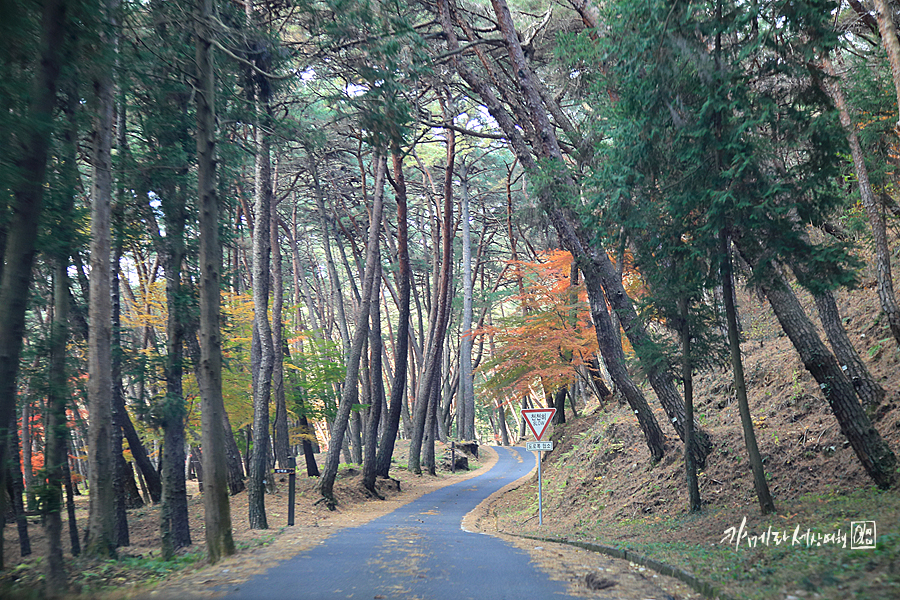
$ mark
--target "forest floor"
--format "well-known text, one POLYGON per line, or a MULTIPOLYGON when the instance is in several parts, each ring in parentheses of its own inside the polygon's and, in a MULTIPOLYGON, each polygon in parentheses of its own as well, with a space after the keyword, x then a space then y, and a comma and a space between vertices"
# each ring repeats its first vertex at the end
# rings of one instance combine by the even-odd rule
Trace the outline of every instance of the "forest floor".
MULTIPOLYGON (((682 446, 659 408, 655 414, 669 434, 669 452, 659 464, 652 465, 641 432, 626 405, 590 406, 579 416, 552 430, 553 451, 543 454, 543 526, 537 526, 537 475, 516 489, 493 499, 480 516, 485 527, 519 535, 583 541, 623 549, 682 569, 713 586, 725 598, 798 600, 807 598, 880 600, 900 597, 900 489, 878 490, 866 475, 812 377, 806 371, 763 300, 746 294, 738 298, 745 332, 744 363, 755 430, 777 515, 761 516, 745 449, 730 368, 701 373, 695 382, 697 420, 711 436, 714 447, 699 477, 703 508, 699 514, 689 514, 682 446), (853 523, 874 526, 877 538, 876 548, 854 549, 862 540, 852 538, 853 523), (751 545, 747 538, 772 531, 751 545)), ((888 395, 873 416, 874 425, 896 453, 900 453, 900 354, 879 314, 873 279, 857 291, 840 293, 838 302, 844 322, 860 354, 888 395)), ((805 299, 808 314, 816 314, 810 298, 805 299)))

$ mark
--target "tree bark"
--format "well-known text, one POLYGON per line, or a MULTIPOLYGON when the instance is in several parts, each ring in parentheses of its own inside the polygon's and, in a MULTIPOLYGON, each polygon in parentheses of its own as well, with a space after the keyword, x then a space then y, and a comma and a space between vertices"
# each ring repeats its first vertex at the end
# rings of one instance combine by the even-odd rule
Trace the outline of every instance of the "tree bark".
POLYGON ((370 362, 369 406, 366 425, 366 431, 363 464, 363 486, 375 496, 380 496, 374 486, 377 473, 377 454, 376 443, 381 417, 381 410, 385 395, 382 371, 382 338, 381 329, 380 292, 381 272, 380 253, 376 248, 376 272, 374 276, 372 295, 369 336, 370 362))
MULTIPOLYGON (((443 210, 441 230, 441 249, 440 276, 435 295, 435 313, 434 326, 430 334, 417 393, 412 434, 409 449, 408 470, 421 475, 421 453, 423 441, 430 447, 425 449, 426 454, 433 456, 434 436, 425 428, 433 421, 429 421, 429 410, 433 410, 431 417, 436 417, 437 407, 431 408, 431 404, 435 398, 435 388, 440 389, 440 371, 444 339, 449 318, 449 296, 452 265, 452 222, 453 193, 452 188, 456 151, 454 130, 446 127, 446 154, 443 196, 443 210)), ((444 117, 449 121, 452 112, 447 106, 443 106, 444 117)))
POLYGON ((347 356, 346 373, 340 402, 333 426, 329 449, 319 486, 320 492, 328 505, 333 508, 336 504, 333 489, 346 429, 351 410, 358 398, 359 368, 363 345, 368 335, 368 323, 371 302, 376 301, 373 297, 376 255, 381 227, 384 184, 386 166, 384 156, 376 154, 375 191, 369 226, 366 263, 361 301, 353 341, 350 352, 347 356))
POLYGON ((473 307, 473 280, 471 264, 471 241, 468 178, 467 164, 464 159, 460 164, 461 196, 463 287, 463 304, 461 337, 460 341, 459 388, 459 395, 457 400, 459 425, 457 434, 460 440, 475 440, 474 413, 474 389, 472 355, 474 339, 472 335, 473 307))
MULTIPOLYGON (((895 88, 897 101, 900 102, 900 42, 894 22, 893 17, 893 12, 889 0, 873 0, 878 27, 888 58, 892 74, 892 78, 895 88)), ((897 126, 900 127, 900 119, 898 119, 897 126)))
MULTIPOLYGON (((15 417, 10 424, 9 439, 11 450, 15 452, 14 459, 5 465, 2 469, 6 476, 6 492, 12 501, 11 510, 15 518, 21 557, 31 555, 31 546, 26 515, 26 508, 22 498, 25 491, 19 456, 19 439, 15 417)), ((7 496, 0 489, 0 495, 7 496)), ((5 520, 6 512, 2 515, 5 520)))
POLYGON ((874 379, 853 345, 842 323, 836 301, 832 292, 827 291, 822 293, 814 294, 815 301, 820 319, 829 342, 836 357, 850 379, 864 407, 871 411, 878 406, 884 398, 886 392, 874 379))
POLYGON ((253 340, 258 341, 259 363, 253 381, 253 437, 248 484, 248 506, 251 529, 268 529, 265 507, 265 482, 268 472, 269 436, 269 409, 274 361, 273 337, 268 314, 271 241, 270 225, 271 220, 272 188, 270 149, 267 131, 269 106, 267 94, 257 97, 259 121, 255 127, 256 147, 255 176, 255 211, 256 225, 252 241, 254 325, 257 334, 253 340))
POLYGON ((180 190, 173 191, 161 200, 164 214, 166 232, 164 244, 167 312, 165 373, 166 391, 162 409, 163 441, 166 450, 162 463, 162 504, 160 512, 160 529, 163 560, 172 560, 176 551, 191 544, 185 475, 185 419, 187 414, 183 392, 183 368, 186 333, 185 316, 189 310, 189 301, 181 280, 183 262, 186 254, 184 237, 187 215, 185 194, 180 190))
POLYGON ((689 308, 687 299, 681 298, 679 302, 681 325, 679 333, 682 347, 682 378, 683 382, 686 419, 685 423, 686 431, 686 437, 684 454, 686 478, 688 488, 689 512, 694 513, 701 511, 701 501, 697 473, 697 469, 692 449, 694 437, 693 432, 693 368, 691 350, 691 335, 688 312, 689 308))
MULTIPOLYGON (((7 426, 14 417, 17 392, 16 382, 24 332, 28 293, 43 197, 48 151, 50 146, 58 78, 61 66, 63 46, 59 41, 65 38, 68 4, 66 0, 47 0, 42 6, 39 54, 27 110, 28 119, 22 123, 21 143, 9 148, 17 173, 9 204, 10 212, 3 254, 3 265, 0 277, 0 428, 7 426)), ((0 430, 0 465, 6 465, 9 456, 6 432, 0 430)), ((0 514, 6 514, 6 495, 0 492, 0 514)), ((5 489, 6 469, 0 467, 0 490, 5 489)), ((4 567, 2 546, 0 548, 0 569, 4 567)))
MULTIPOLYGON (((900 312, 893 287, 891 267, 891 253, 887 238, 886 224, 872 189, 863 151, 854 125, 850 116, 843 91, 839 84, 839 80, 830 62, 826 59, 823 63, 827 78, 822 84, 838 108, 840 121, 846 131, 856 174, 861 199, 871 228, 875 249, 875 266, 878 294, 882 310, 885 314, 895 343, 900 344, 900 312)), ((879 28, 890 58, 894 82, 897 87, 897 96, 900 100, 900 46, 887 0, 876 0, 876 13, 878 17, 879 28)), ((844 362, 849 368, 853 361, 844 362)))
POLYGON ((594 280, 596 276, 592 269, 584 273, 592 319, 599 345, 600 352, 603 356, 612 379, 619 391, 623 396, 636 417, 651 455, 651 460, 657 462, 663 457, 666 451, 665 437, 643 393, 630 377, 627 370, 619 332, 614 328, 601 287, 594 280))
MULTIPOLYGON (((85 551, 89 556, 107 558, 116 556, 115 521, 115 494, 114 477, 115 463, 112 446, 113 434, 111 355, 111 279, 110 270, 111 230, 110 215, 112 184, 112 162, 111 153, 114 106, 114 85, 111 64, 93 81, 97 104, 94 122, 92 166, 91 213, 91 244, 89 359, 88 406, 90 415, 88 435, 88 450, 91 485, 88 524, 85 551)), ((113 31, 117 0, 105 0, 103 8, 101 42, 115 51, 115 37, 113 31)))
MULTIPOLYGON (((121 368, 121 311, 119 277, 121 254, 121 244, 117 243, 114 252, 111 274, 112 324, 111 346, 112 358, 111 370, 112 388, 112 398, 111 407, 113 415, 113 436, 112 443, 116 513, 115 518, 115 538, 117 547, 130 546, 130 539, 126 509, 131 507, 130 490, 127 485, 132 474, 123 454, 123 429, 117 425, 123 419, 117 412, 117 405, 124 405, 124 395, 121 368)), ((138 493, 137 501, 143 503, 138 493)))
POLYGON ((720 270, 728 331, 729 348, 732 362, 735 386, 745 444, 748 452, 749 461, 753 474, 755 487, 762 514, 775 513, 775 506, 769 490, 752 423, 741 356, 740 341, 734 301, 734 288, 731 258, 731 251, 726 232, 722 230, 719 237, 721 262, 720 270))
POLYGON ((284 382, 284 355, 283 302, 284 298, 281 248, 278 230, 278 223, 277 204, 273 204, 271 211, 272 285, 273 289, 272 316, 273 332, 272 336, 273 356, 274 360, 272 382, 276 413, 274 423, 275 435, 274 454, 280 467, 285 468, 294 465, 289 436, 287 409, 284 382))
POLYGON ((214 13, 214 0, 196 0, 194 17, 196 50, 196 78, 198 182, 200 287, 200 341, 201 345, 200 384, 202 399, 202 435, 204 471, 207 477, 203 498, 206 545, 210 563, 215 563, 235 552, 231 525, 223 435, 222 358, 222 344, 220 326, 221 249, 218 233, 218 202, 216 186, 215 81, 210 23, 214 13))
MULTIPOLYGON (((63 171, 67 186, 61 201, 58 235, 59 246, 51 254, 53 273, 53 322, 51 328, 47 407, 45 460, 47 477, 47 486, 43 506, 44 525, 47 542, 45 580, 45 588, 48 596, 61 595, 68 589, 62 549, 63 483, 66 479, 68 457, 67 444, 69 433, 66 413, 68 394, 66 359, 66 351, 69 334, 68 319, 70 303, 69 295, 68 256, 72 246, 72 213, 74 204, 75 182, 77 175, 76 154, 77 132, 74 122, 74 106, 76 99, 71 90, 67 105, 70 125, 65 136, 66 154, 63 171)), ((73 555, 78 553, 78 537, 76 531, 73 555)), ((71 483, 67 482, 67 492, 71 492, 71 483)), ((74 506, 70 518, 70 526, 73 521, 74 506)))
POLYGON ((760 281, 766 282, 761 286, 783 329, 798 352, 805 367, 819 384, 842 430, 867 473, 879 487, 886 489, 893 485, 896 477, 896 456, 874 427, 857 399, 855 391, 831 353, 825 347, 779 269, 751 241, 735 236, 734 242, 745 261, 749 264, 760 281))
POLYGON ((397 336, 394 371, 389 409, 377 457, 377 475, 388 478, 392 455, 399 428, 404 398, 406 393, 409 346, 410 296, 410 264, 408 248, 408 226, 406 184, 402 169, 402 157, 399 147, 395 146, 392 151, 392 161, 397 207, 397 250, 399 299, 397 336))

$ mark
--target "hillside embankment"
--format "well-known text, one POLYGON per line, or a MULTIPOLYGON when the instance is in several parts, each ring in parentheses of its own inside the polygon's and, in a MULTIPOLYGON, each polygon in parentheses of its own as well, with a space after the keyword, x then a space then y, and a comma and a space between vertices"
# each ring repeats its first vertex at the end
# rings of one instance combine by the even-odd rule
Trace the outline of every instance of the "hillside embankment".
MULTIPOLYGON (((818 388, 762 298, 743 293, 739 299, 744 336, 743 351, 752 415, 769 486, 776 503, 777 515, 761 516, 744 445, 730 368, 699 373, 695 381, 697 421, 712 437, 714 447, 699 477, 703 508, 699 514, 689 514, 682 446, 657 403, 656 417, 668 432, 669 451, 662 461, 653 465, 636 421, 624 404, 589 405, 581 415, 552 430, 553 450, 543 456, 543 527, 537 524, 537 477, 495 500, 483 517, 488 527, 513 534, 596 542, 678 567, 711 584, 726 597, 755 599, 854 598, 875 600, 900 598, 900 489, 879 491, 867 476, 818 388)), ((841 316, 859 353, 888 395, 872 416, 874 426, 900 455, 900 353, 880 315, 872 277, 857 290, 837 294, 841 316)), ((811 299, 804 298, 808 314, 816 315, 811 299)), ((656 404, 652 391, 645 385, 649 402, 656 404)))

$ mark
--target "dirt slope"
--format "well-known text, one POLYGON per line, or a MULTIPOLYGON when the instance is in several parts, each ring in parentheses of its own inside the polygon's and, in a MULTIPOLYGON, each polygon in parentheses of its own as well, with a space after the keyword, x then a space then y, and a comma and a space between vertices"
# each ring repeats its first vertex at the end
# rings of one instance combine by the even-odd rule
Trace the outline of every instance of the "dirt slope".
MULTIPOLYGON (((670 451, 660 464, 651 465, 639 428, 625 405, 590 406, 583 416, 553 430, 554 450, 544 456, 544 527, 537 527, 536 481, 505 495, 488 510, 496 527, 506 532, 596 540, 670 562, 716 584, 723 592, 739 598, 900 598, 900 495, 896 489, 884 493, 874 488, 845 439, 812 377, 807 374, 793 348, 762 300, 746 293, 739 300, 746 340, 743 346, 751 409, 770 488, 778 509, 776 516, 761 518, 745 451, 730 370, 701 373, 695 383, 697 420, 711 434, 715 447, 699 480, 705 510, 699 515, 689 515, 681 446, 658 407, 655 414, 668 433, 670 451), (847 536, 854 521, 876 521, 877 549, 851 550, 851 543, 822 542, 826 533, 847 536), (726 539, 730 528, 753 535, 770 531, 786 532, 787 542, 771 536, 751 549, 744 538, 738 546, 726 539), (806 544, 806 530, 812 535, 812 544, 806 544)), ((875 425, 894 450, 900 453, 900 353, 878 317, 877 299, 869 281, 858 292, 840 294, 838 303, 851 337, 875 377, 887 391, 886 399, 874 416, 875 425)), ((651 390, 646 390, 652 405, 656 402, 651 390)), ((807 310, 815 309, 806 297, 807 310)))

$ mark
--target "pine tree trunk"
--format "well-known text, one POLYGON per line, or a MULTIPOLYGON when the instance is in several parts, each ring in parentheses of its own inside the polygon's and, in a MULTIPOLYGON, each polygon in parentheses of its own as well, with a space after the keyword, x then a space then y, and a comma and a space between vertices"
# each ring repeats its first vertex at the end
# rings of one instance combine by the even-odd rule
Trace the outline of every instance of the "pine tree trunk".
POLYGON ((214 13, 214 0, 196 0, 195 10, 196 74, 197 130, 199 235, 200 289, 200 334, 201 356, 199 371, 202 402, 202 436, 204 469, 207 479, 203 496, 206 546, 210 564, 234 553, 227 484, 223 429, 224 404, 222 394, 222 344, 220 324, 221 247, 218 234, 218 202, 216 184, 215 81, 210 24, 214 13))
MULTIPOLYGON (((621 277, 610 260, 605 250, 601 248, 595 248, 591 253, 591 259, 599 273, 606 296, 613 310, 618 317, 623 330, 634 348, 647 347, 650 343, 649 336, 643 323, 635 310, 632 302, 624 288, 621 277)), ((670 372, 659 365, 642 360, 640 364, 670 421, 681 439, 685 441, 685 430, 684 425, 686 417, 682 399, 676 388, 670 372)), ((712 445, 707 433, 694 424, 695 438, 693 445, 698 468, 703 468, 712 445)), ((569 219, 569 223, 575 223, 575 219, 569 219)))
MULTIPOLYGON (((887 318, 890 329, 896 343, 900 346, 900 312, 893 287, 891 267, 891 253, 888 242, 884 216, 880 210, 871 186, 862 148, 846 104, 846 100, 833 68, 826 59, 824 66, 828 78, 823 85, 838 109, 841 123, 847 133, 861 198, 871 228, 875 249, 875 266, 878 294, 882 310, 887 318)), ((900 45, 887 0, 876 0, 879 28, 889 55, 898 99, 900 99, 900 45)))
POLYGON ((272 190, 271 165, 268 135, 263 131, 269 120, 262 115, 268 115, 268 96, 260 96, 258 100, 260 121, 255 128, 256 144, 255 185, 255 209, 256 225, 253 237, 253 289, 255 342, 258 339, 259 362, 254 379, 253 394, 253 437, 248 484, 250 527, 254 529, 268 529, 265 508, 265 483, 268 472, 269 436, 269 409, 274 361, 273 337, 268 315, 271 239, 269 224, 271 220, 272 190))
MULTIPOLYGON (((44 497, 43 509, 45 534, 47 541, 45 583, 49 596, 63 594, 67 588, 67 582, 62 549, 62 523, 64 466, 67 462, 67 438, 69 433, 67 428, 66 405, 68 397, 66 361, 66 347, 68 339, 68 312, 69 306, 67 269, 68 265, 67 257, 59 253, 53 258, 53 283, 54 315, 51 333, 49 385, 47 399, 46 443, 47 488, 44 497)), ((61 212, 64 216, 71 214, 71 195, 67 195, 64 201, 68 204, 61 212)))
MULTIPOLYGON (((891 69, 893 82, 895 87, 897 101, 900 102, 900 42, 894 22, 893 17, 893 11, 889 0, 873 0, 879 32, 881 36, 884 47, 886 51, 891 69)), ((900 127, 900 118, 897 119, 898 127, 900 127)))
POLYGON ((398 435, 404 399, 406 394, 409 346, 410 294, 410 265, 408 247, 408 226, 406 186, 402 168, 402 156, 398 146, 392 149, 392 160, 397 208, 398 227, 397 232, 397 255, 398 269, 397 273, 399 293, 398 321, 394 371, 388 413, 377 457, 377 475, 385 478, 389 476, 390 464, 396 439, 398 435))
POLYGON ((857 399, 856 392, 832 355, 825 347, 792 291, 775 265, 771 264, 752 243, 737 237, 733 241, 743 257, 761 281, 767 282, 761 286, 783 329, 798 352, 805 367, 819 384, 837 419, 841 429, 867 473, 880 488, 887 489, 895 482, 896 456, 874 427, 857 399))
POLYGON ((230 495, 235 495, 245 490, 244 475, 241 457, 227 413, 223 410, 222 414, 223 420, 222 424, 225 446, 228 487, 230 495))
POLYGON ((375 496, 380 496, 374 486, 377 473, 377 454, 376 443, 381 416, 381 411, 385 393, 383 384, 382 365, 382 342, 380 300, 381 294, 380 289, 381 275, 380 252, 376 251, 376 271, 374 277, 372 295, 369 336, 370 362, 369 408, 367 417, 365 450, 363 459, 363 486, 375 496))
MULTIPOLYGON (((421 454, 423 442, 432 447, 425 450, 433 456, 433 433, 426 429, 436 416, 437 407, 432 408, 432 403, 436 398, 434 388, 440 389, 440 371, 444 339, 449 318, 449 296, 452 266, 452 210, 454 165, 456 156, 455 132, 448 128, 446 132, 446 153, 441 232, 441 255, 439 280, 436 284, 434 305, 432 309, 434 316, 434 325, 429 335, 426 353, 423 360, 422 375, 417 392, 413 428, 409 449, 408 470, 421 475, 421 454)), ((444 107, 445 118, 449 111, 444 107)))
POLYGON ((465 160, 460 162, 461 200, 463 287, 463 307, 460 346, 459 383, 459 395, 457 400, 459 425, 458 430, 458 438, 464 440, 475 440, 474 419, 474 389, 472 355, 474 339, 472 335, 473 307, 473 284, 472 267, 469 198, 467 165, 465 160))
POLYGON ((319 484, 319 490, 328 505, 333 508, 336 503, 333 492, 333 487, 336 476, 348 421, 353 405, 357 403, 358 397, 359 368, 363 346, 368 336, 368 323, 371 303, 378 300, 373 298, 374 280, 376 269, 375 259, 378 246, 382 219, 384 183, 386 167, 384 156, 375 154, 375 191, 369 226, 366 263, 359 313, 350 351, 347 355, 346 372, 338 413, 334 420, 329 450, 319 484))
MULTIPOLYGON (((114 109, 114 86, 112 65, 108 65, 94 82, 97 103, 93 135, 91 207, 91 258, 89 319, 90 323, 88 358, 89 371, 88 392, 88 407, 90 415, 88 434, 88 450, 91 485, 88 524, 85 551, 88 556, 107 558, 116 556, 115 521, 115 458, 113 452, 113 418, 112 405, 113 385, 110 368, 112 363, 111 348, 111 331, 112 313, 110 296, 111 284, 110 260, 111 244, 111 227, 110 218, 112 183, 112 165, 111 152, 114 109)), ((117 0, 107 0, 103 8, 101 41, 111 49, 115 48, 115 37, 113 31, 117 0)))
POLYGON ((285 468, 294 465, 294 458, 290 446, 287 409, 284 382, 284 349, 285 343, 283 333, 283 286, 282 259, 278 229, 278 222, 277 205, 273 205, 271 212, 272 283, 273 289, 272 317, 273 331, 273 362, 272 389, 276 409, 274 425, 275 433, 274 454, 280 467, 285 468))
MULTIPOLYGON (((8 496, 12 500, 11 509, 15 519, 20 548, 20 557, 31 555, 31 546, 26 515, 26 508, 23 501, 24 485, 19 457, 19 437, 17 433, 17 424, 14 415, 9 431, 10 450, 14 452, 14 457, 2 470, 6 476, 6 494, 0 493, 4 498, 8 496)), ((5 518, 6 512, 0 514, 0 518, 5 518)))
POLYGON ((737 313, 734 302, 734 288, 730 246, 724 229, 720 234, 721 273, 728 333, 729 348, 731 357, 735 387, 744 438, 753 475, 755 488, 762 514, 774 513, 776 509, 766 481, 764 468, 757 444, 750 412, 741 355, 740 340, 737 324, 737 313))
MULTIPOLYGON (((118 406, 124 406, 124 394, 121 369, 121 302, 119 278, 122 249, 120 243, 116 243, 111 273, 112 299, 112 392, 113 433, 112 448, 114 459, 114 481, 116 501, 115 534, 117 547, 130 546, 130 539, 126 509, 131 507, 133 499, 127 486, 129 482, 133 483, 131 470, 123 455, 123 430, 118 424, 126 419, 118 413, 118 406)), ((138 493, 136 502, 143 503, 138 493)))
POLYGON ((500 433, 501 443, 504 446, 510 446, 510 441, 506 420, 506 414, 505 407, 502 402, 498 404, 497 415, 498 425, 500 433))
POLYGON ((697 468, 692 447, 694 442, 693 421, 693 369, 691 349, 691 337, 687 299, 681 298, 679 302, 681 325, 679 333, 682 347, 682 378, 684 389, 684 398, 686 418, 685 422, 686 436, 684 455, 685 468, 688 491, 689 511, 693 513, 699 512, 702 506, 697 475, 697 468))
MULTIPOLYGON (((64 459, 63 464, 63 480, 65 489, 68 526, 71 552, 73 556, 78 556, 81 552, 80 540, 77 525, 75 508, 74 496, 77 491, 73 484, 69 461, 64 459)), ((63 451, 68 447, 64 444, 63 451)), ((48 544, 51 543, 48 537, 48 544)), ((48 563, 48 569, 51 568, 48 563)))
POLYGON ((565 424, 566 420, 565 415, 565 402, 568 391, 567 386, 560 386, 555 393, 553 400, 553 405, 556 409, 554 420, 554 424, 565 424))
POLYGON ((868 410, 872 410, 879 405, 885 396, 885 391, 874 379, 851 342, 842 323, 836 301, 832 292, 827 291, 814 295, 819 317, 825 331, 828 340, 836 357, 850 379, 863 405, 868 410))
POLYGON ((618 390, 623 396, 636 417, 651 455, 651 460, 657 462, 663 457, 666 451, 665 437, 644 395, 631 378, 627 370, 619 332, 613 326, 602 290, 595 272, 590 268, 583 272, 588 295, 592 318, 601 353, 604 358, 611 377, 618 390))
POLYGON ((349 355, 350 347, 349 331, 347 326, 348 322, 344 305, 340 279, 337 273, 329 239, 330 228, 324 202, 324 193, 321 187, 316 159, 311 150, 307 147, 308 166, 313 180, 313 186, 317 209, 321 228, 322 242, 331 285, 335 316, 341 336, 344 355, 349 355))
MULTIPOLYGON (((0 278, 0 428, 14 420, 17 395, 17 376, 25 325, 25 319, 38 226, 42 205, 48 151, 51 141, 58 78, 62 61, 63 44, 58 42, 66 37, 68 1, 64 0, 46 0, 41 13, 39 59, 33 80, 26 120, 22 121, 19 143, 5 149, 13 159, 18 175, 8 202, 9 220, 6 224, 7 233, 3 250, 0 278)), ((6 435, 0 435, 0 516, 6 512, 6 496, 2 491, 6 486, 7 469, 1 467, 9 461, 9 450, 6 435)), ((0 545, 0 570, 4 567, 2 543, 0 545)))
POLYGON ((165 378, 166 382, 166 393, 162 405, 163 444, 166 450, 162 460, 162 490, 160 516, 160 531, 163 560, 171 560, 179 549, 186 547, 192 543, 188 518, 187 491, 185 477, 185 420, 187 413, 183 391, 183 378, 184 348, 187 335, 186 317, 189 300, 187 292, 182 284, 182 269, 186 253, 185 244, 185 222, 187 218, 186 199, 183 189, 173 189, 160 200, 164 216, 166 233, 163 245, 167 304, 165 378))

